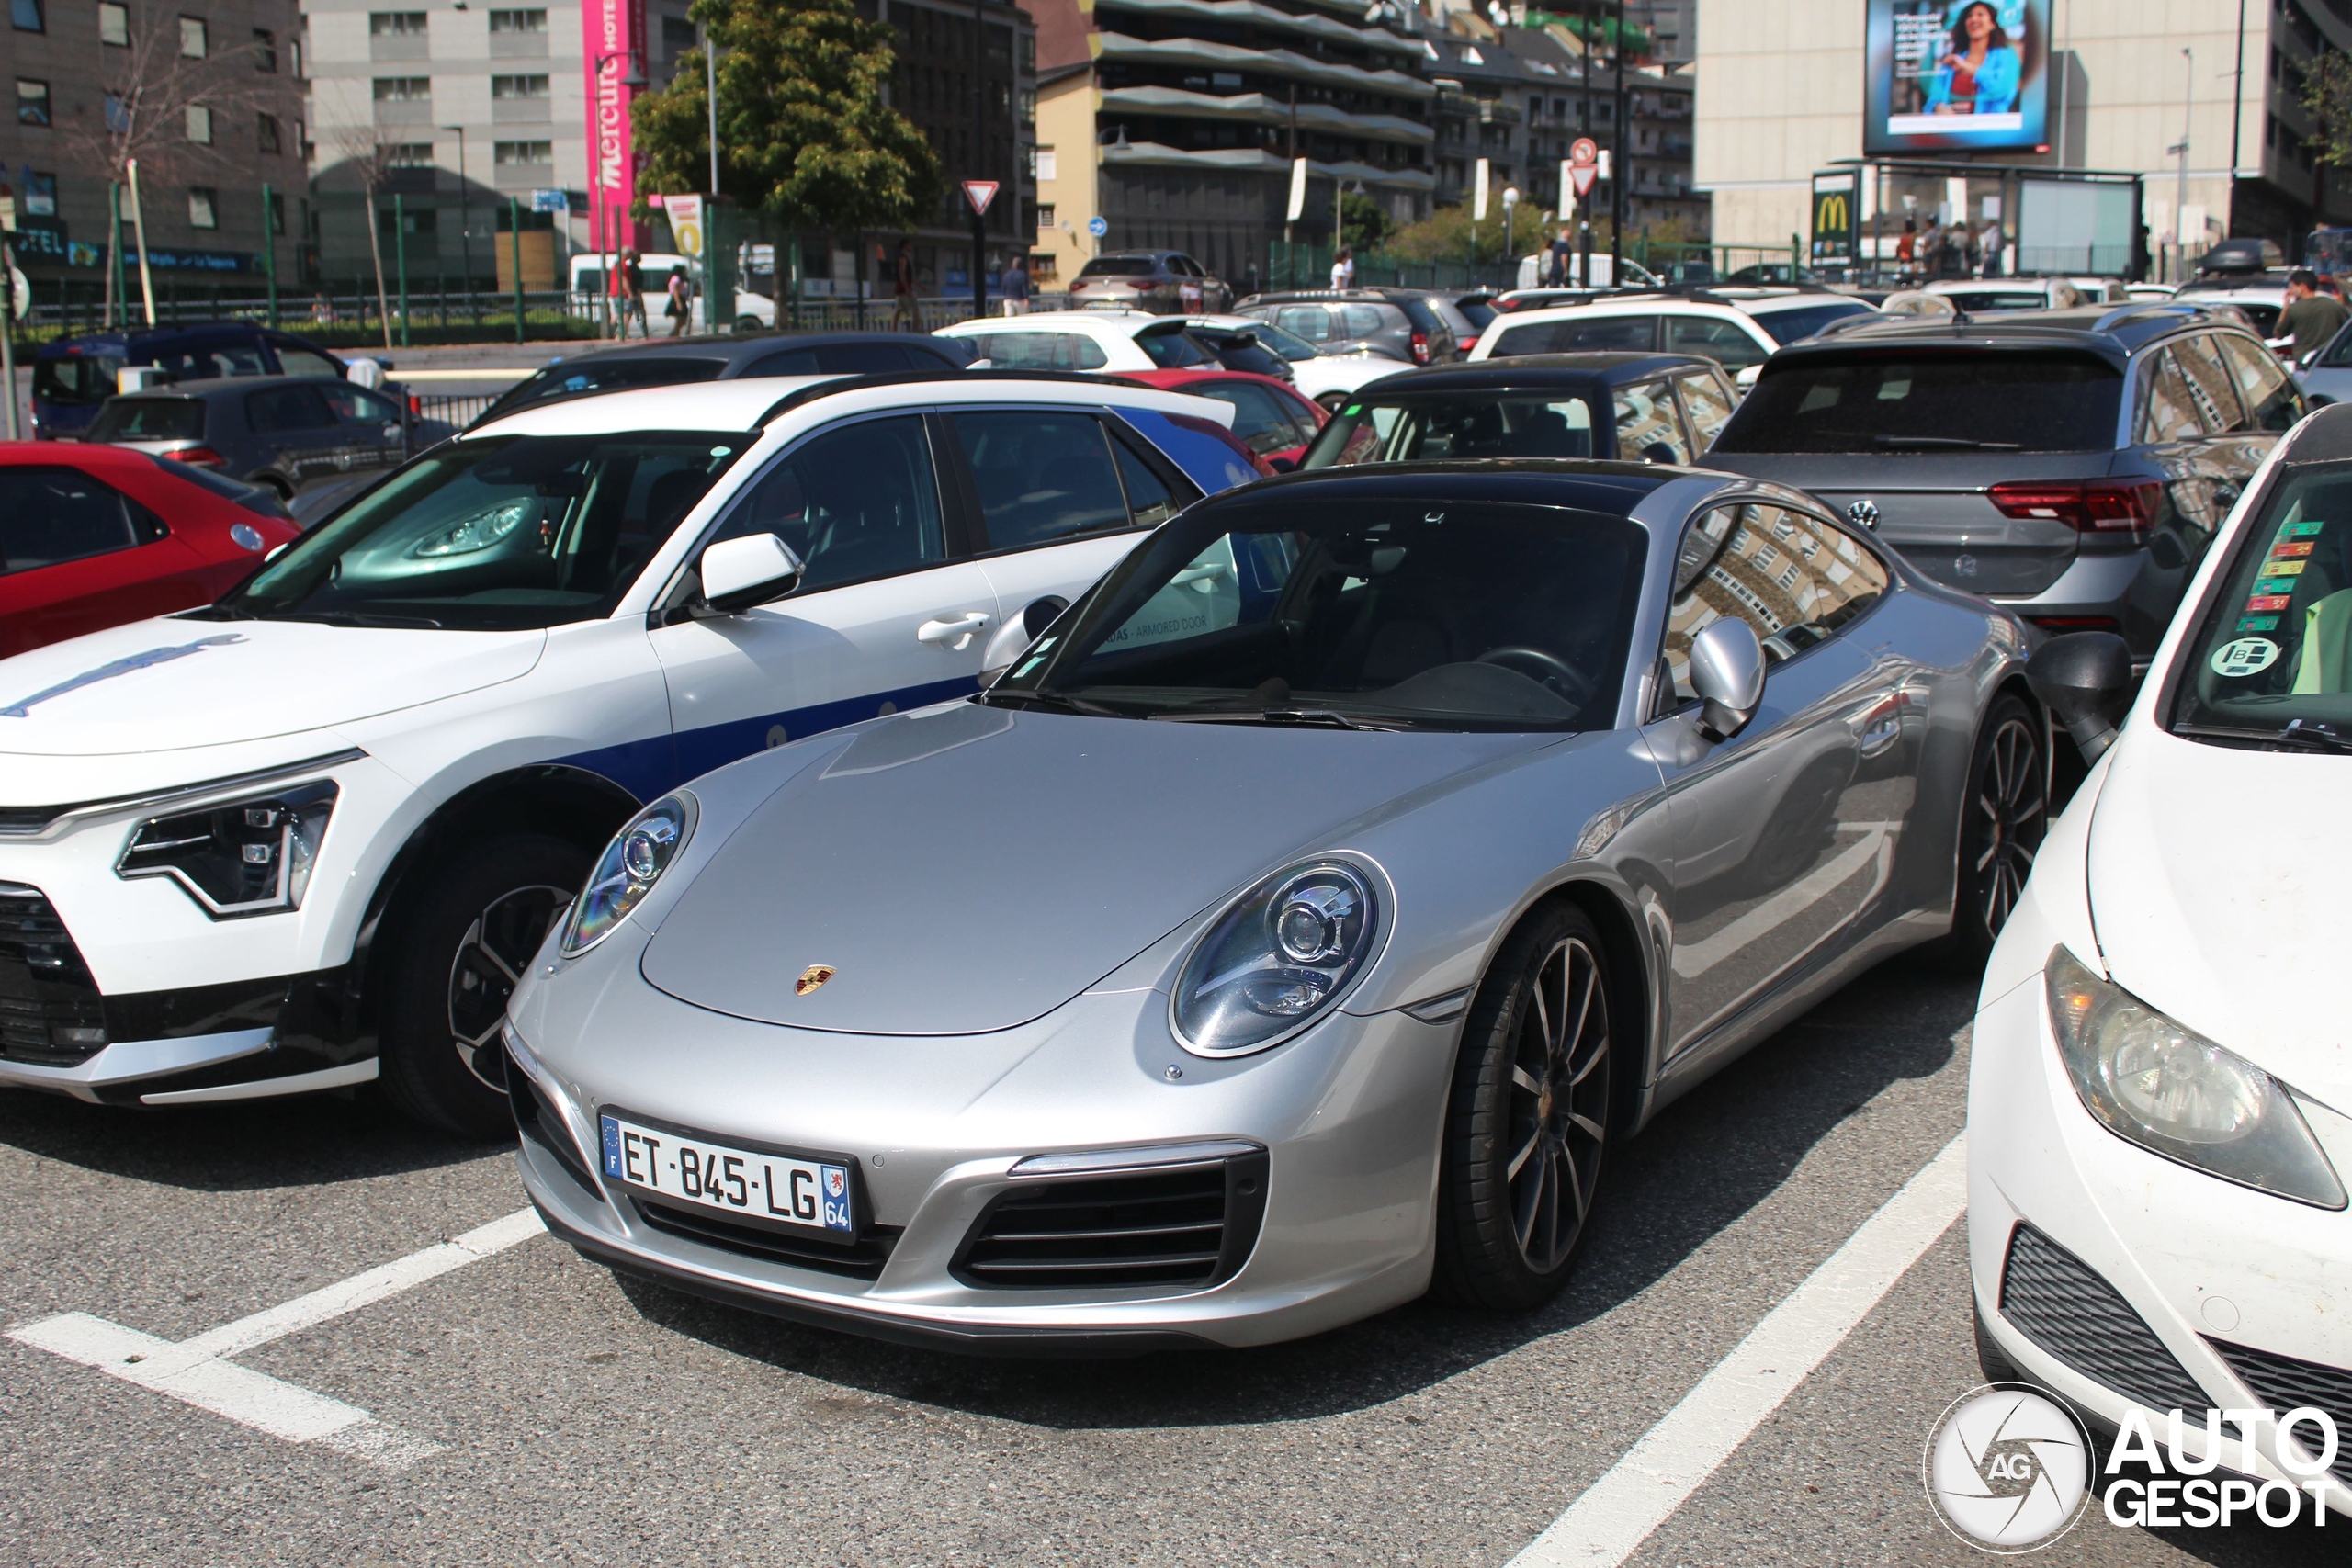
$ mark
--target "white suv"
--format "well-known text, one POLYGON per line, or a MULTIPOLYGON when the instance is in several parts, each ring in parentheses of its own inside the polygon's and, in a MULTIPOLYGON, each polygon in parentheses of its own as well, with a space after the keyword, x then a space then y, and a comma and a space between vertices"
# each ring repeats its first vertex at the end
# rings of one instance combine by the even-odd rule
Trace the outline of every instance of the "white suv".
POLYGON ((496 1031, 508 993, 613 830, 675 783, 784 739, 959 695, 1015 654, 1150 527, 1196 497, 1261 471, 1230 434, 1230 405, 1100 380, 957 373, 741 379, 556 401, 519 411, 414 460, 300 538, 215 606, 82 637, 0 662, 0 1081, 112 1104, 173 1105, 302 1092, 378 1078, 408 1112, 447 1130, 490 1133, 505 1118, 496 1031))
POLYGON ((1595 350, 1693 354, 1713 359, 1734 377, 1760 365, 1781 344, 1813 335, 1835 321, 1878 312, 1860 299, 1820 289, 1725 287, 1679 294, 1599 296, 1589 303, 1497 314, 1468 357, 1478 360, 1521 355, 1595 350))

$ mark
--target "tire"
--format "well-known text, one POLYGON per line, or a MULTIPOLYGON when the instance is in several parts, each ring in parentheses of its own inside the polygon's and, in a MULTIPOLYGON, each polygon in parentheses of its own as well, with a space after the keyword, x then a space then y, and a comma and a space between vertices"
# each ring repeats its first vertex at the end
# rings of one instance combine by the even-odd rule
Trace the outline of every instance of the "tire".
POLYGON ((734 331, 739 333, 757 332, 764 330, 764 325, 757 317, 750 315, 739 316, 734 324, 734 331))
POLYGON ((569 840, 539 834, 516 834, 461 844, 449 867, 423 888, 395 933, 379 1030, 380 1075, 387 1093, 402 1111, 431 1127, 465 1136, 495 1137, 512 1131, 497 1031, 508 998, 532 957, 588 874, 592 853, 569 840))
POLYGON ((1560 1292, 1587 1232, 1606 1150, 1613 1065, 1607 954, 1597 929, 1581 910, 1561 904, 1536 911, 1507 940, 1481 987, 1464 1025, 1445 1122, 1439 1183, 1434 1292, 1458 1303, 1516 1313, 1537 1308, 1560 1292))
POLYGON ((1987 955, 2019 897, 2048 825, 2048 803, 2043 730, 2033 713, 2015 695, 2003 695, 1988 710, 1973 751, 1963 805, 1951 949, 1955 957, 1980 964, 1987 955))

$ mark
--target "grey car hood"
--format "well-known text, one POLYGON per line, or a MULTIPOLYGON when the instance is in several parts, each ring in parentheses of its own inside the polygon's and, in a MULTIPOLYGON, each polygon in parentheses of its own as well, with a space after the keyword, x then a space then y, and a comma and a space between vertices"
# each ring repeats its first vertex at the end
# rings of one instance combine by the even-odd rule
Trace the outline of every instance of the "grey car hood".
POLYGON ((810 1029, 891 1034, 978 1033, 1014 1027, 1059 1007, 1206 907, 1341 827, 1404 796, 1557 740, 1559 736, 1410 734, 1091 718, 966 705, 901 717, 866 730, 826 766, 798 772, 743 820, 667 914, 641 960, 646 980, 680 999, 732 1015, 810 1029), (795 983, 815 964, 835 971, 822 987, 797 996, 795 983))

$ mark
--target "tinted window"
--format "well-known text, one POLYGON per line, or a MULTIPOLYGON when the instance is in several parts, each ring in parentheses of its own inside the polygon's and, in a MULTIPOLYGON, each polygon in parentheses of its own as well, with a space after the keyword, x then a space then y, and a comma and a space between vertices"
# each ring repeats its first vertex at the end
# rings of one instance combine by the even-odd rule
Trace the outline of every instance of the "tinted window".
POLYGON ((1665 318, 1667 352, 1700 355, 1714 359, 1733 373, 1764 361, 1769 352, 1756 343, 1743 324, 1712 318, 1676 315, 1665 318))
POLYGON ((401 411, 393 399, 343 381, 318 389, 340 419, 346 423, 369 424, 398 423, 401 422, 401 411))
POLYGON ((1281 378, 1287 371, 1286 362, 1249 333, 1235 333, 1203 338, 1215 351, 1217 361, 1225 369, 1241 371, 1281 378))
POLYGON ((2181 672, 2174 721, 2258 739, 2273 738, 2294 720, 2352 731, 2352 465, 2335 462, 2283 468, 2261 516, 2242 530, 2200 626, 2184 643, 2175 669, 2181 672))
POLYGON ((271 373, 257 344, 223 344, 156 355, 153 363, 167 371, 175 379, 183 381, 223 378, 255 377, 271 373))
POLYGON ((1182 389, 1187 392, 1231 404, 1237 412, 1232 433, 1253 451, 1262 455, 1283 451, 1299 445, 1300 437, 1289 413, 1276 394, 1263 387, 1246 382, 1203 382, 1182 389))
POLYGON ((993 367, 1075 371, 1097 369, 1108 365, 1108 355, 1091 338, 1080 333, 1034 332, 1001 332, 975 334, 973 340, 993 367))
POLYGON ((946 554, 930 448, 920 417, 899 417, 859 423, 819 434, 782 458, 759 479, 729 513, 713 540, 773 532, 782 537, 805 564, 801 592, 890 575, 941 562, 946 554))
POLYGON ((1688 465, 1692 457, 1672 393, 1665 380, 1618 388, 1612 395, 1617 445, 1620 457, 1688 465))
POLYGON ((1594 350, 1649 351, 1655 342, 1655 318, 1647 316, 1608 316, 1604 317, 1573 317, 1555 321, 1506 325, 1490 352, 1489 357, 1594 350))
POLYGON ((0 467, 0 573, 11 574, 130 548, 164 537, 165 530, 145 509, 102 483, 76 470, 61 467, 0 467))
POLYGON ((1734 412, 1735 401, 1715 375, 1701 371, 1683 374, 1674 378, 1702 453, 1712 446, 1734 412))
POLYGON ((1311 344, 1332 342, 1336 336, 1332 314, 1322 306, 1303 305, 1280 307, 1274 314, 1274 325, 1311 344))
POLYGON ((952 418, 977 485, 989 547, 1000 549, 1027 547, 1129 525, 1126 505, 1110 447, 1099 422, 1088 415, 1037 410, 956 414, 952 418))
POLYGON ((763 378, 818 374, 817 358, 814 349, 803 348, 769 355, 752 362, 741 374, 743 378, 763 378))
POLYGON ((2235 334, 2217 334, 2215 341, 2221 345, 2254 424, 2263 430, 2277 431, 2288 430, 2301 416, 2301 400, 2275 357, 2260 345, 2235 334))
POLYGON ((45 402, 60 405, 80 405, 103 401, 116 393, 116 375, 125 363, 119 355, 43 358, 35 362, 33 396, 45 402))
POLYGON ((2113 367, 2091 355, 2033 352, 1961 353, 1887 353, 1786 357, 1769 366, 1714 445, 1719 451, 1804 453, 1987 448, 2032 451, 2110 450, 2114 443, 2123 378, 2113 367))
POLYGON ((1752 318, 1775 342, 1784 344, 1809 337, 1835 321, 1875 313, 1870 307, 1859 301, 1848 300, 1836 303, 1789 309, 1758 313, 1752 318))
POLYGON ((815 352, 820 372, 837 374, 865 374, 901 371, 911 367, 907 351, 896 344, 860 343, 820 345, 815 352))
POLYGON ((1079 275, 1082 277, 1096 276, 1149 276, 1154 271, 1153 262, 1148 258, 1109 256, 1093 258, 1083 265, 1079 275))
POLYGON ((326 520, 223 603, 220 614, 462 629, 514 629, 546 626, 604 615, 716 479, 758 437, 754 434, 641 433, 606 435, 503 437, 445 444, 326 520))
POLYGON ((1664 649, 1678 700, 1695 700, 1687 671, 1692 639, 1704 626, 1727 615, 1747 621, 1756 632, 1770 664, 1791 658, 1820 642, 1862 614, 1886 591, 1887 572, 1867 548, 1841 530, 1801 512, 1764 503, 1711 508, 1691 522, 1678 555, 1677 581, 1681 590, 1671 603, 1664 649))
POLYGON ((1184 500, 1125 440, 1114 434, 1111 445, 1133 523, 1139 526, 1157 526, 1181 509, 1184 500))
POLYGON ((576 393, 701 382, 716 378, 724 365, 721 361, 705 358, 614 356, 610 358, 592 357, 554 365, 510 390, 490 405, 482 417, 486 421, 546 399, 576 393))
POLYGON ((199 440, 204 434, 206 407, 202 401, 193 397, 160 398, 116 398, 104 406, 93 421, 85 439, 96 443, 142 441, 199 440))
POLYGON ((244 404, 248 427, 256 434, 266 434, 296 433, 333 427, 337 423, 334 412, 316 388, 298 384, 276 387, 247 394, 244 404))
POLYGON ((1163 368, 1184 368, 1216 365, 1216 357, 1195 340, 1181 331, 1155 331, 1138 334, 1135 341, 1157 367, 1163 368))
POLYGON ((1359 338, 1368 336, 1394 324, 1394 319, 1386 315, 1378 307, 1353 304, 1336 308, 1340 335, 1345 338, 1359 338))
POLYGON ((275 344, 282 373, 293 376, 343 379, 345 367, 328 355, 304 346, 281 343, 275 344))
POLYGON ((1497 313, 1493 304, 1486 299, 1457 301, 1456 308, 1463 317, 1476 329, 1481 331, 1494 319, 1497 313))
POLYGON ((2182 363, 2169 347, 2158 351, 2145 361, 2149 398, 2143 416, 2140 441, 2151 443, 2163 443, 2200 438, 2220 427, 2218 410, 2211 409, 2210 396, 2190 377, 2182 363))
POLYGON ((1499 457, 1588 457, 1593 455, 1593 415, 1587 400, 1569 394, 1458 393, 1454 394, 1351 399, 1324 427, 1300 465, 1306 468, 1420 459, 1499 457))

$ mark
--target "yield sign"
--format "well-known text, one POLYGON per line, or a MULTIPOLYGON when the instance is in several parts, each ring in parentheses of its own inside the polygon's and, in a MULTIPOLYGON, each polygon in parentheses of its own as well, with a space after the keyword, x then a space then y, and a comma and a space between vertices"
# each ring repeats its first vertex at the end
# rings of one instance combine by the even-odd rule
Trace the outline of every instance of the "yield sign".
POLYGON ((1598 176, 1598 148, 1590 138, 1577 138, 1570 148, 1570 175, 1577 196, 1581 197, 1589 194, 1598 176))
POLYGON ((975 217, 984 216, 999 188, 999 182, 990 180, 967 180, 960 183, 975 217))

